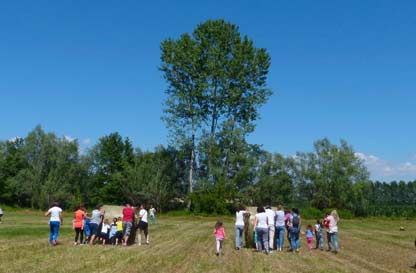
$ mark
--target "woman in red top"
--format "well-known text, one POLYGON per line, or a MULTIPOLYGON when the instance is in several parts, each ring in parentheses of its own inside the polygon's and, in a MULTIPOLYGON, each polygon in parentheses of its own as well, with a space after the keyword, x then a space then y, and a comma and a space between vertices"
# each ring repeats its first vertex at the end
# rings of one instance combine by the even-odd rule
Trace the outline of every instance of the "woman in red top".
POLYGON ((74 245, 77 245, 78 243, 78 237, 80 237, 80 245, 83 241, 83 235, 85 210, 83 206, 78 206, 74 213, 73 227, 75 231, 75 234, 74 245))

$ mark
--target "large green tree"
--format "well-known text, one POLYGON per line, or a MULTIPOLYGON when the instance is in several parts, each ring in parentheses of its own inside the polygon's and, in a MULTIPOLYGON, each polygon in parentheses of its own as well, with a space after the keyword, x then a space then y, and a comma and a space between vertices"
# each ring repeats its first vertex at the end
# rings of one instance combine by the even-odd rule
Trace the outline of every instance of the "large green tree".
POLYGON ((342 140, 339 146, 332 144, 327 138, 314 142, 315 153, 298 153, 297 157, 298 169, 301 179, 299 186, 300 195, 305 197, 310 200, 312 205, 320 209, 331 207, 346 208, 350 202, 353 191, 353 184, 369 180, 369 174, 362 161, 356 157, 354 150, 346 141, 342 140))
POLYGON ((236 25, 220 20, 209 20, 196 27, 192 34, 182 34, 178 40, 169 38, 161 43, 161 69, 168 84, 164 119, 173 136, 174 143, 184 145, 189 150, 189 193, 193 191, 196 150, 199 141, 198 137, 204 136, 206 142, 205 149, 199 153, 206 153, 208 181, 213 179, 214 167, 225 156, 230 158, 230 154, 224 155, 228 148, 220 147, 221 153, 215 156, 219 142, 218 130, 225 127, 227 131, 233 131, 238 128, 242 131, 243 138, 254 129, 254 123, 258 116, 258 108, 266 102, 271 92, 266 86, 267 75, 270 64, 270 57, 264 48, 256 48, 252 40, 247 37, 241 35, 236 25), (224 126, 224 122, 232 127, 224 126))

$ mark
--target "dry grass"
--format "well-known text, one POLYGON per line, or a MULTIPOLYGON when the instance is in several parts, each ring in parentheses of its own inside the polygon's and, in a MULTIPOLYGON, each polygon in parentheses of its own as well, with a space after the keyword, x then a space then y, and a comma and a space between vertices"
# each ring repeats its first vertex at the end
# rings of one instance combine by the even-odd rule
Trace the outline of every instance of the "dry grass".
POLYGON ((48 229, 47 220, 40 212, 24 211, 13 213, 4 218, 4 223, 0 225, 0 272, 130 272, 331 272, 416 272, 409 267, 416 262, 416 255, 413 242, 416 231, 415 221, 361 220, 344 221, 340 223, 340 251, 338 255, 317 250, 310 252, 306 250, 306 242, 302 241, 303 248, 300 254, 287 253, 274 253, 268 256, 253 252, 252 248, 234 251, 234 232, 232 218, 225 219, 226 229, 228 239, 225 243, 224 256, 215 257, 215 242, 212 231, 216 218, 202 217, 158 217, 158 225, 150 226, 151 245, 147 246, 116 247, 110 246, 72 246, 73 233, 68 217, 60 233, 58 246, 52 248, 48 243, 48 229), (399 231, 400 226, 406 227, 406 231, 399 231))

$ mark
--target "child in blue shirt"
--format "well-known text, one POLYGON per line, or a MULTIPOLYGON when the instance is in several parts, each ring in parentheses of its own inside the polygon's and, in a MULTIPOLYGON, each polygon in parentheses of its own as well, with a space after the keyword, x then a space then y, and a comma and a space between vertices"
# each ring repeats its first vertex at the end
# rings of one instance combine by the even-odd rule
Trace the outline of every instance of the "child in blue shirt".
POLYGON ((312 226, 311 225, 307 225, 306 230, 306 236, 308 248, 311 252, 312 249, 312 244, 314 235, 312 226))
POLYGON ((90 226, 90 222, 89 213, 86 213, 84 217, 84 229, 85 237, 84 237, 85 239, 84 244, 87 244, 89 242, 91 234, 90 226))

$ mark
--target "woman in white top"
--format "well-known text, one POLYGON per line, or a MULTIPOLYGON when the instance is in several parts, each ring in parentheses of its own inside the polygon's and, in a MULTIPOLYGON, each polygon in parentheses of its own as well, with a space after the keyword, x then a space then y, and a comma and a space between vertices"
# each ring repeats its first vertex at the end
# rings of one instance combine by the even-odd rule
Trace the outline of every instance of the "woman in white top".
POLYGON ((331 240, 331 241, 333 244, 335 251, 333 252, 338 253, 338 225, 337 225, 340 219, 336 210, 333 210, 329 216, 327 218, 329 222, 329 232, 331 240))
POLYGON ((49 216, 50 214, 50 219, 49 223, 50 227, 50 237, 49 241, 54 247, 57 243, 57 239, 59 231, 60 225, 63 224, 62 214, 62 210, 57 202, 54 202, 52 206, 45 214, 45 216, 49 216))
POLYGON ((286 229, 285 222, 285 214, 283 206, 280 203, 277 208, 276 214, 275 231, 277 235, 277 249, 278 251, 282 251, 283 247, 285 230, 286 229))
POLYGON ((236 250, 240 250, 242 248, 243 244, 243 240, 244 222, 244 215, 249 214, 250 214, 248 210, 243 206, 241 206, 237 209, 236 214, 235 231, 235 235, 236 241, 235 239, 236 246, 236 250))
POLYGON ((262 207, 258 207, 257 209, 257 213, 255 217, 253 225, 254 227, 254 231, 257 232, 257 235, 259 239, 258 250, 261 253, 263 248, 264 249, 266 254, 269 254, 268 246, 269 248, 268 239, 268 218, 264 208, 262 207))
POLYGON ((149 244, 148 225, 148 213, 144 206, 145 205, 141 205, 138 217, 140 219, 137 227, 138 229, 138 231, 136 235, 137 237, 138 244, 141 245, 141 234, 143 230, 145 236, 146 244, 149 244))

